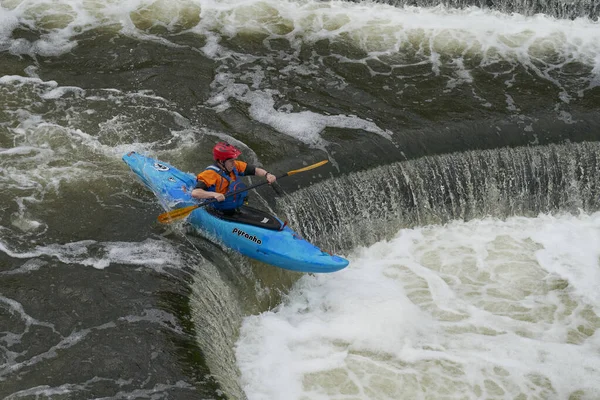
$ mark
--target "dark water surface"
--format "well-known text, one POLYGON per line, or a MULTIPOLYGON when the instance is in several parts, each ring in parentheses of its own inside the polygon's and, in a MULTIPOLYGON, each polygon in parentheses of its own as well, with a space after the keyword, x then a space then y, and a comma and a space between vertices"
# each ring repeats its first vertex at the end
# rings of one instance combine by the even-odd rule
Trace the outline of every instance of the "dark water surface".
POLYGON ((160 226, 154 218, 163 211, 154 196, 137 183, 119 158, 131 149, 162 159, 186 171, 197 172, 210 163, 210 149, 217 140, 228 139, 242 148, 245 160, 280 173, 329 158, 329 166, 279 182, 287 194, 279 198, 267 187, 252 196, 255 205, 276 210, 311 241, 341 254, 388 237, 403 228, 466 219, 559 212, 593 212, 600 209, 600 34, 597 3, 522 5, 474 4, 486 9, 425 8, 429 2, 402 9, 374 3, 351 3, 251 1, 245 3, 192 1, 176 3, 109 2, 103 5, 63 1, 52 5, 37 1, 0 3, 0 397, 10 399, 150 398, 154 399, 245 398, 233 351, 242 318, 274 308, 300 275, 255 263, 187 231, 185 225, 160 226), (530 17, 499 12, 549 13, 530 17))

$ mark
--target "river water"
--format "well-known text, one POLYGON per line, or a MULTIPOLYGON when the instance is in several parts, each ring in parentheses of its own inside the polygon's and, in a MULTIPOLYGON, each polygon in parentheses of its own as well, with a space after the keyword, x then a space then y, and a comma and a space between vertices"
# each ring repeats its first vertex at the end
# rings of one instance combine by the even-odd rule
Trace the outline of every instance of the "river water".
POLYGON ((0 398, 15 399, 569 399, 600 399, 600 157, 600 5, 594 0, 574 3, 548 2, 352 2, 301 0, 181 0, 175 1, 1 0, 0 11, 0 398), (162 205, 134 177, 120 158, 133 149, 195 174, 211 163, 211 145, 225 139, 243 149, 243 159, 279 174, 327 159, 327 166, 280 180, 283 196, 264 186, 251 195, 251 204, 275 212, 311 242, 351 260, 347 269, 328 275, 299 274, 251 261, 197 235, 182 223, 165 226, 155 222, 162 205))

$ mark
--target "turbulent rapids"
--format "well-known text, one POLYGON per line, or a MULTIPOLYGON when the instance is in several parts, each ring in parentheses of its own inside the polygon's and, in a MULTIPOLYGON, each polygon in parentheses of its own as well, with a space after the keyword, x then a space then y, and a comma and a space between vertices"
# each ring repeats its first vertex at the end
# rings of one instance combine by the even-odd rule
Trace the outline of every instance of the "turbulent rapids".
POLYGON ((376 2, 289 0, 109 0, 9 0, 0 2, 0 356, 0 397, 10 399, 35 397, 104 398, 326 399, 348 396, 361 399, 442 397, 598 399, 600 306, 598 251, 600 224, 600 34, 598 1, 382 1, 376 2), (283 197, 264 187, 251 193, 251 205, 284 217, 291 228, 319 247, 349 258, 350 266, 325 278, 271 268, 188 232, 183 224, 160 226, 154 221, 164 210, 152 194, 134 183, 120 156, 132 150, 196 173, 212 162, 209 148, 224 139, 242 149, 246 161, 279 173, 327 159, 328 165, 281 184, 283 197))

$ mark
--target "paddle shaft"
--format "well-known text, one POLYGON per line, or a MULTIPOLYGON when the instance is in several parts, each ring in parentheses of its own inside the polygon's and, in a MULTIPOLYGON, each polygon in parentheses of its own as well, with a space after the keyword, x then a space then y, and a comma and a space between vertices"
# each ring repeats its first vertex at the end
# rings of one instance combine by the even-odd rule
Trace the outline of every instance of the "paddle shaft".
MULTIPOLYGON (((237 194, 245 192, 253 189, 259 187, 268 183, 268 181, 264 181, 259 183, 225 194, 225 198, 237 195, 237 194)), ((213 198, 201 204, 198 204, 199 207, 205 206, 212 203, 217 201, 217 200, 213 198)), ((281 179, 289 175, 289 173, 286 173, 282 175, 275 178, 280 179, 281 179)))
MULTIPOLYGON (((214 198, 202 203, 170 211, 159 215, 158 221, 162 223, 167 223, 184 218, 197 208, 203 207, 218 201, 214 198)), ((325 160, 297 170, 288 171, 288 172, 277 177, 277 179, 281 179, 287 176, 313 169, 323 165, 329 161, 325 160)), ((225 194, 225 197, 229 197, 258 187, 267 184, 269 181, 264 181, 245 188, 241 189, 225 194)))

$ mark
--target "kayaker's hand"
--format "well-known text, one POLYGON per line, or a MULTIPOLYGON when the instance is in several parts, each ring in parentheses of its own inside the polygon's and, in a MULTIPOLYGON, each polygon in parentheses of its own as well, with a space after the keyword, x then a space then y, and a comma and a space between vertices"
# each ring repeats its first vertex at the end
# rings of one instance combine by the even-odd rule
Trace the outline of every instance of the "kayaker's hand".
POLYGON ((213 197, 215 199, 219 202, 223 201, 225 200, 225 196, 223 194, 214 192, 213 197))
POLYGON ((269 184, 271 184, 275 182, 277 178, 276 177, 276 176, 268 172, 267 171, 266 176, 265 176, 269 184))

